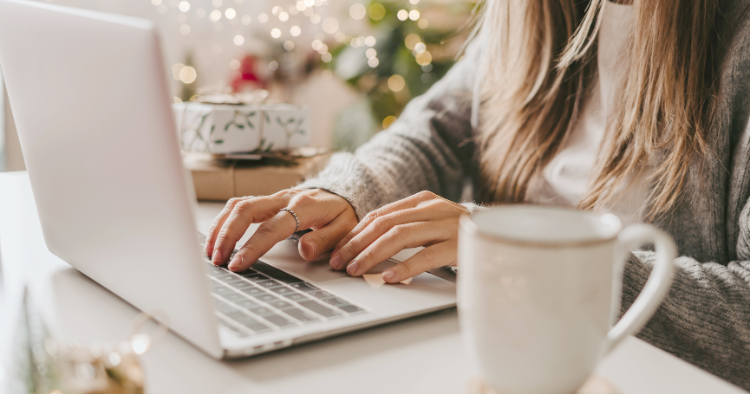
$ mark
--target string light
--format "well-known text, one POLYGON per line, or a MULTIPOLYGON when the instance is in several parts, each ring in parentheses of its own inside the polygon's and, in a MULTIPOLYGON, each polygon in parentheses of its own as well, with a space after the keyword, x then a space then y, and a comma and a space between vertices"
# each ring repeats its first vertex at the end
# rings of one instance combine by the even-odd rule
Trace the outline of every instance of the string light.
POLYGON ((279 20, 283 22, 287 21, 289 19, 289 15, 287 12, 283 12, 283 10, 278 16, 279 20))
POLYGON ((422 29, 426 29, 427 28, 429 24, 427 20, 423 18, 418 21, 418 27, 422 29))
POLYGON ((222 3, 222 0, 212 0, 212 5, 216 8, 217 8, 221 7, 222 3))
POLYGON ((162 0, 151 0, 151 1, 154 6, 158 6, 162 4, 162 0))
POLYGON ((413 20, 411 21, 416 21, 419 19, 420 15, 419 11, 417 10, 411 10, 408 15, 409 19, 413 20))
POLYGON ((299 11, 304 11, 308 8, 307 7, 304 3, 304 1, 300 1, 302 0, 298 1, 297 2, 295 6, 299 11))
POLYGON ((421 66, 423 66, 431 63, 432 61, 432 56, 430 52, 425 50, 426 51, 421 52, 416 55, 416 62, 421 66))
POLYGON ((376 21, 380 20, 385 16, 386 12, 385 7, 384 9, 383 5, 376 3, 374 3, 370 5, 368 10, 370 18, 376 21))
POLYGON ((190 3, 187 1, 181 1, 178 7, 180 11, 184 13, 189 11, 190 9, 190 3))
POLYGON ((237 14, 235 10, 232 8, 227 8, 225 11, 225 15, 227 19, 231 20, 235 18, 237 14))
POLYGON ((310 7, 316 6, 315 5, 315 0, 304 0, 304 2, 305 6, 310 7))
POLYGON ((212 22, 217 22, 222 18, 222 14, 220 10, 213 10, 209 15, 209 20, 212 22))
POLYGON ((403 90, 405 86, 405 81, 403 77, 397 74, 395 74, 388 78, 387 84, 390 90, 394 92, 399 92, 403 90))
POLYGON ((269 70, 274 71, 275 71, 279 68, 279 64, 275 61, 270 61, 268 65, 269 70))
POLYGON ((268 16, 266 13, 260 13, 257 18, 260 23, 265 23, 267 22, 269 17, 268 16))
POLYGON ((241 46, 243 45, 245 40, 243 36, 241 35, 236 35, 233 40, 234 44, 237 46, 241 46))
POLYGON ((373 47, 376 43, 376 38, 373 36, 367 36, 365 40, 365 44, 370 47, 373 47))
POLYGON ((372 68, 374 68, 378 66, 379 65, 379 61, 378 58, 373 57, 373 58, 368 59, 368 65, 372 68))
POLYGON ((295 37, 299 36, 301 33, 301 29, 300 27, 295 25, 290 28, 290 34, 295 37))
POLYGON ((321 19, 321 16, 318 14, 312 14, 310 17, 310 22, 314 24, 316 24, 320 23, 321 19))
POLYGON ((414 50, 416 45, 421 42, 421 38, 416 34, 412 33, 412 34, 407 35, 405 39, 405 45, 408 49, 413 50, 414 50))
POLYGON ((373 48, 368 48, 366 52, 366 56, 368 59, 375 58, 377 55, 377 51, 373 48))
POLYGON ((276 28, 273 28, 270 33, 273 38, 278 38, 281 36, 281 32, 280 29, 276 28))
POLYGON ((184 66, 179 72, 179 80, 185 84, 192 84, 197 78, 197 73, 195 69, 193 67, 189 66, 184 66))
POLYGON ((283 8, 279 6, 274 6, 272 9, 272 13, 274 16, 278 16, 281 11, 283 11, 283 8))
POLYGON ((292 51, 293 50, 295 45, 293 44, 295 43, 290 40, 286 40, 283 45, 284 49, 288 51, 292 51))
POLYGON ((322 43, 320 40, 316 39, 312 41, 311 45, 312 49, 318 51, 321 47, 322 43))
POLYGON ((403 21, 407 20, 409 15, 408 11, 402 9, 397 12, 397 18, 402 21, 403 21))
POLYGON ((420 42, 418 42, 418 43, 414 45, 413 49, 416 53, 420 53, 425 51, 426 50, 426 46, 424 43, 420 42))
POLYGON ((418 4, 419 2, 419 0, 409 0, 410 3, 414 5, 418 4))
POLYGON ((388 116, 383 119, 382 124, 383 128, 386 129, 392 125, 397 119, 395 116, 388 116))
POLYGON ((356 3, 351 6, 349 10, 349 14, 351 18, 356 20, 360 20, 366 16, 367 12, 365 6, 359 3, 356 3))
POLYGON ((323 29, 326 33, 330 34, 334 34, 338 31, 339 25, 338 20, 332 17, 327 17, 323 22, 323 29))
POLYGON ((321 56, 321 60, 326 63, 330 62, 332 60, 332 56, 331 54, 326 52, 327 53, 322 54, 321 56))

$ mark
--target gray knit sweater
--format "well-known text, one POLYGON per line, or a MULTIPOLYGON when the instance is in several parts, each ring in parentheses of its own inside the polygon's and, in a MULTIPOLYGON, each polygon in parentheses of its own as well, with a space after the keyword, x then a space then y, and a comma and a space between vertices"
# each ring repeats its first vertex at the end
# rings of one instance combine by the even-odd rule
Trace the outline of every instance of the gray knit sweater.
MULTIPOLYGON (((653 223, 671 234, 678 245, 680 256, 675 262, 677 272, 669 296, 638 337, 745 389, 750 389, 750 202, 750 126, 750 18, 743 19, 725 23, 720 27, 727 31, 736 27, 721 74, 719 117, 710 131, 709 140, 714 153, 707 161, 701 174, 695 168, 682 200, 671 217, 653 223)), ((454 201, 461 199, 464 179, 471 178, 477 182, 477 152, 473 140, 476 130, 470 122, 479 48, 470 48, 465 57, 423 96, 413 99, 398 120, 386 131, 379 134, 353 154, 341 153, 335 155, 328 166, 319 176, 304 183, 298 187, 325 189, 346 198, 354 207, 359 218, 374 209, 423 190, 429 190, 454 201)), ((655 255, 648 250, 635 253, 626 266, 622 302, 622 312, 630 306, 648 278, 655 255)), ((742 15, 748 0, 721 0, 722 13, 731 16, 742 15)))

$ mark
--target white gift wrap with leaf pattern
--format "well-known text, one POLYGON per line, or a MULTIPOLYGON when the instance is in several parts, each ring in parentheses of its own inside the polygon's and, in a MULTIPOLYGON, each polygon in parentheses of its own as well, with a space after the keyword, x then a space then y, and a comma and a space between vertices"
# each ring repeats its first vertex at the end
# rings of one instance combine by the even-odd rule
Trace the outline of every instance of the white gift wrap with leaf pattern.
POLYGON ((240 105, 221 105, 197 103, 175 103, 173 107, 182 148, 184 151, 220 154, 256 152, 263 152, 275 150, 285 150, 309 145, 310 139, 308 109, 288 104, 240 105))

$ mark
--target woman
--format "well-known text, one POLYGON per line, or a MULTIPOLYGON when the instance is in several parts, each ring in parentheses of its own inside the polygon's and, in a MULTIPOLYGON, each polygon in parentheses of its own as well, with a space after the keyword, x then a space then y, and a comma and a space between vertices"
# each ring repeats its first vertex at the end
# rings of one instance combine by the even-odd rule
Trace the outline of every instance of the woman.
MULTIPOLYGON (((458 217, 476 206, 453 203, 461 199, 465 179, 472 179, 474 198, 483 203, 549 203, 617 213, 627 222, 648 221, 669 232, 675 239, 682 256, 674 262, 679 269, 669 296, 640 335, 649 342, 750 390, 750 170, 749 92, 750 88, 750 26, 745 16, 746 0, 637 0, 631 5, 599 0, 584 2, 571 0, 487 1, 474 41, 461 61, 426 94, 413 100, 396 123, 353 154, 338 154, 318 177, 295 188, 266 197, 231 200, 213 224, 205 250, 215 264, 223 264, 250 223, 262 222, 260 228, 229 264, 230 270, 244 270, 275 244, 299 229, 314 229, 300 239, 299 250, 304 259, 315 259, 333 248, 329 265, 357 276, 405 247, 426 246, 421 252, 382 274, 392 284, 434 267, 455 264, 458 217)), ((632 256, 625 269, 622 309, 626 311, 644 284, 655 256, 652 251, 638 251, 632 256)))

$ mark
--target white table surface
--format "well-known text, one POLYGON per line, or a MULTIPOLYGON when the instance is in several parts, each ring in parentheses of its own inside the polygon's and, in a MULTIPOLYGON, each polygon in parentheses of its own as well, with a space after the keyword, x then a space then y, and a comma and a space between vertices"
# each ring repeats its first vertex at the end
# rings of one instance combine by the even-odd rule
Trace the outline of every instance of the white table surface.
MULTIPOLYGON (((239 361, 215 361, 172 334, 142 358, 149 393, 355 393, 463 393, 473 372, 461 341, 456 311, 450 310, 370 329, 239 361)), ((48 251, 44 243, 26 173, 0 173, 0 362, 8 372, 14 318, 20 306, 19 298, 25 282, 45 304, 45 313, 50 317, 57 336, 83 343, 115 341, 126 336, 137 311, 119 298, 82 275, 48 251)), ((602 361, 595 372, 615 384, 622 394, 678 393, 683 394, 716 394, 745 392, 724 381, 632 336, 602 361)), ((217 213, 222 204, 200 203, 197 218, 208 222, 217 213)))

